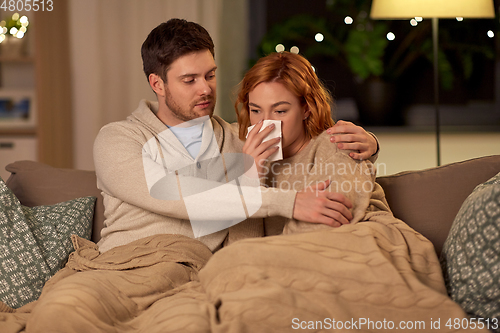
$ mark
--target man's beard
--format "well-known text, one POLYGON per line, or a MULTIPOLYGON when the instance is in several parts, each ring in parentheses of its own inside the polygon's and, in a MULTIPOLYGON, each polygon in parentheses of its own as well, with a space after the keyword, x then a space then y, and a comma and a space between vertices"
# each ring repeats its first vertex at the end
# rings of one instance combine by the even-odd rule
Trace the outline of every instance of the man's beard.
POLYGON ((190 105, 188 109, 184 109, 176 103, 169 90, 170 89, 166 89, 165 102, 170 111, 180 120, 185 122, 204 116, 208 115, 211 117, 213 116, 215 105, 215 95, 208 95, 194 102, 190 105), (209 113, 207 114, 199 114, 194 111, 194 107, 198 104, 207 101, 214 102, 208 109, 209 113))

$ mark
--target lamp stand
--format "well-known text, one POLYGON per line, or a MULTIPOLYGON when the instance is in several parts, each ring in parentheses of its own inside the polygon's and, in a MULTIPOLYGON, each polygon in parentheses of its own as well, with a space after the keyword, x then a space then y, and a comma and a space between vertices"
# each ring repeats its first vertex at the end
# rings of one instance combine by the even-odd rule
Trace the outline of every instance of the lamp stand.
POLYGON ((437 160, 437 166, 441 166, 440 147, 440 121, 439 98, 439 80, 438 57, 438 36, 439 22, 438 18, 432 18, 432 25, 433 47, 433 55, 434 77, 434 95, 435 117, 436 138, 437 160))

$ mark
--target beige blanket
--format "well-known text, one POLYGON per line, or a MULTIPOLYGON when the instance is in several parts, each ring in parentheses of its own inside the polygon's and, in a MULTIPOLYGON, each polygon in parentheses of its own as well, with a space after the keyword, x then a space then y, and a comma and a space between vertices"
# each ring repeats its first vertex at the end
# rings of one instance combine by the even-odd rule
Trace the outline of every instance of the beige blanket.
POLYGON ((0 332, 216 332, 291 332, 303 329, 310 331, 332 331, 389 332, 397 329, 415 332, 442 332, 461 331, 445 325, 467 316, 446 294, 438 260, 430 242, 387 212, 370 212, 361 223, 327 230, 238 241, 212 255, 202 243, 183 236, 161 235, 146 238, 101 254, 93 243, 74 238, 76 252, 72 254, 66 267, 48 282, 39 300, 13 312, 4 305, 0 310, 0 332))

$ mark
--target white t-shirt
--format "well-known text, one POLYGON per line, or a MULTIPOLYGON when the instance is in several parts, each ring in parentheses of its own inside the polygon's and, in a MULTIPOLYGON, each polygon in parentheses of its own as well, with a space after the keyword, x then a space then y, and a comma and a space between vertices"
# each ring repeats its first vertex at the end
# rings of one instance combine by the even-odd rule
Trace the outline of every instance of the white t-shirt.
POLYGON ((186 149, 193 158, 196 158, 200 150, 202 140, 202 136, 204 123, 203 122, 189 127, 182 127, 174 126, 169 128, 186 149))

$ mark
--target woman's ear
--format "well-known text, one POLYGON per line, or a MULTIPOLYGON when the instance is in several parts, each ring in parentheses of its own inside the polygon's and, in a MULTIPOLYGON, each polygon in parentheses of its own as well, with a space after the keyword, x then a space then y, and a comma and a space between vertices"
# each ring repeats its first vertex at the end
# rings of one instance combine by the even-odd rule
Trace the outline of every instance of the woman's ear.
POLYGON ((311 112, 309 108, 306 106, 304 109, 304 115, 303 119, 305 120, 309 117, 311 112))
POLYGON ((148 80, 150 85, 152 89, 157 95, 158 96, 165 96, 165 85, 162 79, 159 75, 153 73, 149 75, 148 80))

